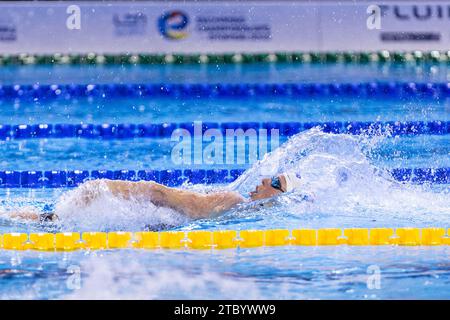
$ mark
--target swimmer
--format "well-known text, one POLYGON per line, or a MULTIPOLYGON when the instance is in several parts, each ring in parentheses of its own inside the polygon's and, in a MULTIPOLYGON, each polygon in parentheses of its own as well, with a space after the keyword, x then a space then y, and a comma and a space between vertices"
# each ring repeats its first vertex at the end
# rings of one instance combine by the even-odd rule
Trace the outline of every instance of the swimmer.
MULTIPOLYGON (((237 206, 238 204, 266 199, 273 198, 283 193, 290 192, 300 187, 301 179, 298 173, 292 172, 287 172, 274 177, 262 179, 261 183, 253 191, 249 193, 250 199, 246 199, 240 194, 234 191, 222 191, 207 193, 207 194, 181 189, 167 187, 158 183, 149 181, 134 181, 111 180, 104 179, 87 181, 78 187, 82 192, 79 193, 76 201, 87 207, 100 194, 95 191, 106 187, 112 195, 126 200, 130 199, 134 199, 142 201, 149 201, 158 207, 167 208, 174 210, 192 219, 209 218, 217 216, 237 206)), ((50 213, 42 213, 31 210, 25 210, 21 212, 10 213, 10 217, 15 218, 45 222, 58 220, 58 212, 50 213)))

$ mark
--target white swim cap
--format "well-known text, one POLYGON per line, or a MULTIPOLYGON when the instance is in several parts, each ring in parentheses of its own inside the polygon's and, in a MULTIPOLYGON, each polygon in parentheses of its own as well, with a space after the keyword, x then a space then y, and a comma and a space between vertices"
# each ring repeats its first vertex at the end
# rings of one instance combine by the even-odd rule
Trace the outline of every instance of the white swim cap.
POLYGON ((286 182, 286 192, 289 192, 294 190, 300 187, 301 183, 302 183, 300 174, 296 172, 292 171, 289 171, 282 174, 285 178, 286 182))

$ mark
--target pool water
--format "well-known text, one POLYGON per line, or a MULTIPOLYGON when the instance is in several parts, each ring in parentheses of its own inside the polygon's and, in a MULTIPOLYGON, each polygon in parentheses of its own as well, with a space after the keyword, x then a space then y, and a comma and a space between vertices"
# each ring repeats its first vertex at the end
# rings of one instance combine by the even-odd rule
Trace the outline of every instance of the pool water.
MULTIPOLYGON (((119 140, 71 138, 49 138, 0 141, 0 170, 121 170, 212 168, 250 169, 232 185, 205 186, 185 185, 181 187, 203 191, 219 188, 230 188, 246 195, 264 175, 266 168, 279 172, 294 167, 301 169, 305 192, 314 196, 314 203, 298 201, 298 194, 285 195, 275 200, 271 207, 256 208, 246 204, 217 218, 192 221, 170 210, 157 210, 152 205, 131 201, 119 201, 105 194, 89 208, 79 208, 70 196, 59 198, 67 192, 76 196, 76 192, 58 188, 47 189, 1 188, 2 211, 33 207, 43 209, 58 202, 75 216, 54 226, 12 220, 3 215, 0 221, 0 232, 143 230, 148 225, 168 224, 171 230, 190 230, 352 227, 450 227, 450 184, 398 183, 389 173, 392 168, 450 168, 450 135, 409 135, 371 134, 353 135, 325 133, 315 127, 291 138, 281 137, 279 148, 257 163, 199 164, 175 164, 171 155, 175 142, 168 138, 138 138, 119 140)), ((138 298, 261 299, 360 299, 448 298, 450 284, 449 248, 445 247, 290 247, 209 251, 179 250, 116 250, 96 252, 0 252, 0 297, 4 299, 138 298), (379 289, 368 285, 375 269, 380 272, 379 289)), ((127 97, 117 98, 88 97, 44 99, 0 99, 0 124, 78 123, 176 123, 196 121, 230 122, 425 121, 450 121, 450 105, 447 97, 329 97, 258 97, 222 98, 127 97)), ((55 84, 146 83, 332 83, 387 81, 416 82, 447 82, 447 65, 336 65, 264 65, 176 66, 41 66, 5 67, 0 76, 1 85, 55 84)))

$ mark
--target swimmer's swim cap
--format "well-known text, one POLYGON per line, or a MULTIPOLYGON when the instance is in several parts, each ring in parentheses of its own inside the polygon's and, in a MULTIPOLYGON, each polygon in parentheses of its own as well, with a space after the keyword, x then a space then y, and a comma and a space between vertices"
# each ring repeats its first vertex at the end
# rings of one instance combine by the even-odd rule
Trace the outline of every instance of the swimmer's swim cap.
POLYGON ((283 174, 284 178, 285 176, 286 184, 286 192, 289 192, 294 190, 298 188, 301 184, 302 183, 300 174, 293 171, 290 171, 283 174))

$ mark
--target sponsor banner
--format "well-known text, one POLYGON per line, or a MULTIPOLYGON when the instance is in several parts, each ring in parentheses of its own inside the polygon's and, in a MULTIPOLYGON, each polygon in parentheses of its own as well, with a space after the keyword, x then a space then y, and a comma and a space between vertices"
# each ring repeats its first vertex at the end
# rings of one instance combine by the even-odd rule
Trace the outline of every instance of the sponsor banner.
POLYGON ((322 45, 320 49, 365 51, 370 50, 420 50, 424 51, 435 50, 450 50, 450 31, 448 27, 450 23, 450 1, 430 2, 426 1, 420 2, 392 2, 374 2, 363 5, 323 6, 321 10, 321 37, 322 45))
POLYGON ((450 50, 450 0, 431 2, 386 1, 362 2, 327 2, 323 1, 311 2, 270 1, 250 2, 223 1, 217 2, 169 2, 93 2, 0 2, 0 53, 119 53, 135 52, 146 53, 203 53, 294 51, 323 51, 346 50, 372 51, 377 50, 450 50))

